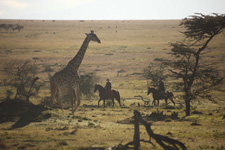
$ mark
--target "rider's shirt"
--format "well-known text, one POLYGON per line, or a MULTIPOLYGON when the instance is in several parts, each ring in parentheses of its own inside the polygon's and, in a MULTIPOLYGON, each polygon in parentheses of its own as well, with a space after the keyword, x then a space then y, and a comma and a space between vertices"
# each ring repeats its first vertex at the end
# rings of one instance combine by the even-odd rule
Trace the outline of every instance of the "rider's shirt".
POLYGON ((111 90, 111 83, 109 82, 107 82, 105 86, 106 91, 107 90, 111 90))
POLYGON ((159 91, 165 91, 164 82, 163 81, 159 81, 159 91))

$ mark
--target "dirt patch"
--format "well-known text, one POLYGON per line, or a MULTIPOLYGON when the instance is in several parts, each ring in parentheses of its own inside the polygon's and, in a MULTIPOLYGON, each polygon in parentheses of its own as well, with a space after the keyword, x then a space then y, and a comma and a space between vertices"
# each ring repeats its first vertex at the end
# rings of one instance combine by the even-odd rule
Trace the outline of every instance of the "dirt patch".
POLYGON ((134 117, 129 117, 131 118, 125 118, 127 119, 117 121, 117 123, 124 124, 134 124, 134 117))

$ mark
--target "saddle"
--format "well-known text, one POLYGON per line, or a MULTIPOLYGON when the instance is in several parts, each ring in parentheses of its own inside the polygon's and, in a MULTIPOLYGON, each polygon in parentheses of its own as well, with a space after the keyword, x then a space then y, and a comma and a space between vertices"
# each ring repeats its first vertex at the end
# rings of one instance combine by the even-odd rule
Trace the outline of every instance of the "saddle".
POLYGON ((160 96, 160 98, 164 99, 167 98, 168 94, 168 91, 164 92, 159 92, 160 96))
POLYGON ((106 91, 106 93, 105 93, 107 98, 113 97, 113 91, 112 90, 110 91, 106 91))

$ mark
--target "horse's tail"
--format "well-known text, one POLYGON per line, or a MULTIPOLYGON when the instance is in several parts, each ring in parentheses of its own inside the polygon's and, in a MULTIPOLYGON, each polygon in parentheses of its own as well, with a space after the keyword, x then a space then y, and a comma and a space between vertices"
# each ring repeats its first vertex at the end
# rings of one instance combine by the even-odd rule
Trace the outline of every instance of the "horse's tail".
POLYGON ((113 91, 115 95, 115 97, 118 102, 121 108, 120 98, 120 94, 119 91, 117 91, 113 90, 113 91))
POLYGON ((175 100, 179 100, 177 97, 173 96, 173 97, 175 100))
POLYGON ((176 100, 178 100, 178 98, 174 96, 173 92, 169 91, 171 93, 171 97, 172 97, 176 100))
POLYGON ((174 96, 173 92, 169 91, 167 91, 168 95, 168 97, 173 103, 175 106, 175 101, 172 99, 179 100, 174 96))

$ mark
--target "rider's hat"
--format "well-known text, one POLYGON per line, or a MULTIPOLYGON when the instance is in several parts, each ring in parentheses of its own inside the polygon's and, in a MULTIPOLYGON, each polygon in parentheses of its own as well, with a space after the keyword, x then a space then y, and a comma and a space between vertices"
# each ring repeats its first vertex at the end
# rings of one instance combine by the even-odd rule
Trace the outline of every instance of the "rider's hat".
POLYGON ((106 81, 111 81, 108 79, 106 79, 106 81))

